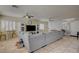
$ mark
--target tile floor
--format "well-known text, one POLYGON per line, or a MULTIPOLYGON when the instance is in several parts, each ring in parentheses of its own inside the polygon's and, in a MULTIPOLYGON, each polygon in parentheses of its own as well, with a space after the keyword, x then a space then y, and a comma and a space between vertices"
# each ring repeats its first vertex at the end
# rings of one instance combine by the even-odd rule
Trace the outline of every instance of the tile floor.
POLYGON ((62 38, 64 39, 61 39, 55 42, 48 45, 47 46, 36 51, 34 52, 39 53, 78 53, 79 51, 79 40, 76 39, 76 37, 65 36, 65 37, 62 38))
POLYGON ((16 39, 13 39, 4 41, 0 41, 0 53, 22 53, 27 52, 27 49, 23 48, 19 49, 16 47, 16 42, 18 41, 17 37, 16 39))
MULTIPOLYGON (((64 39, 61 39, 53 43, 48 44, 46 47, 38 49, 38 50, 33 53, 78 53, 79 51, 79 40, 78 40, 74 37, 66 36, 64 37, 62 38, 64 39)), ((0 42, 0 53, 26 53, 27 51, 28 50, 24 48, 18 49, 17 48, 15 45, 18 39, 11 39, 13 40, 1 41, 0 42)))

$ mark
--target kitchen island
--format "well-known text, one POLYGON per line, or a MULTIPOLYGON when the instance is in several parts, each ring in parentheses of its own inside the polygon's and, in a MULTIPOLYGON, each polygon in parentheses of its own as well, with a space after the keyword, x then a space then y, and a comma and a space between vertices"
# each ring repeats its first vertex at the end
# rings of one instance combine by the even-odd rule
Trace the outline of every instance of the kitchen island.
POLYGON ((25 40, 24 41, 25 43, 24 43, 27 48, 28 48, 28 52, 33 52, 40 48, 45 46, 58 40, 59 39, 60 39, 64 36, 64 32, 62 31, 53 30, 53 31, 46 33, 42 33, 30 35, 28 37, 28 40, 27 39, 25 40), (29 42, 27 43, 25 41, 27 41, 29 42))

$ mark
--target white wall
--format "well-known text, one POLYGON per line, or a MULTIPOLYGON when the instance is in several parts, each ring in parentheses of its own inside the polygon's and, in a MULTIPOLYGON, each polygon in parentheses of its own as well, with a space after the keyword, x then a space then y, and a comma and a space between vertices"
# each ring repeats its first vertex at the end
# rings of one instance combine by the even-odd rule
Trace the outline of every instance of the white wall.
POLYGON ((65 29, 65 35, 69 35, 70 33, 70 23, 68 22, 63 22, 63 25, 62 23, 63 27, 64 31, 65 29))
POLYGON ((63 23, 63 29, 65 29, 67 34, 72 35, 76 35, 79 30, 79 19, 75 18, 68 18, 70 19, 65 19, 65 21, 63 23))
POLYGON ((63 27, 62 23, 64 22, 61 20, 55 20, 53 21, 49 21, 48 25, 49 29, 49 31, 52 30, 61 30, 63 27))
POLYGON ((77 20, 75 21, 70 23, 70 26, 71 30, 70 28, 71 32, 71 35, 76 35, 77 33, 78 31, 79 33, 79 20, 77 20))

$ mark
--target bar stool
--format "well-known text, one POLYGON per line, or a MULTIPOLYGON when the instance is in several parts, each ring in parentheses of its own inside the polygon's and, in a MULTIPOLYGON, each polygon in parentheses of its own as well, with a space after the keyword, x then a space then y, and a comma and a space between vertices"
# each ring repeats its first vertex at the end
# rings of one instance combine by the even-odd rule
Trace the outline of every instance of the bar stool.
POLYGON ((12 39, 12 31, 8 31, 8 39, 12 39))
POLYGON ((7 33, 3 32, 1 34, 1 40, 3 40, 3 36, 5 41, 6 39, 6 34, 7 33))
POLYGON ((12 35, 13 31, 10 31, 10 39, 12 39, 12 35))
POLYGON ((79 37, 79 32, 77 32, 77 41, 79 37))
POLYGON ((17 36, 16 31, 13 31, 12 36, 12 38, 15 38, 17 36))
POLYGON ((10 35, 8 30, 7 32, 6 30, 6 40, 9 40, 9 35, 10 35))
POLYGON ((1 40, 1 31, 0 33, 0 42, 1 40))

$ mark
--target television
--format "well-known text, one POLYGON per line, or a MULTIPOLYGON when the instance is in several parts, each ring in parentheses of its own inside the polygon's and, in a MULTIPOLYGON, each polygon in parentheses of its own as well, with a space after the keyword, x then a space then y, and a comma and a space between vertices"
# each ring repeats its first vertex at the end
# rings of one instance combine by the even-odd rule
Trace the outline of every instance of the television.
POLYGON ((26 31, 36 31, 36 25, 26 25, 26 31))

